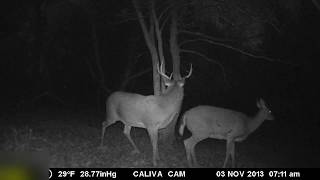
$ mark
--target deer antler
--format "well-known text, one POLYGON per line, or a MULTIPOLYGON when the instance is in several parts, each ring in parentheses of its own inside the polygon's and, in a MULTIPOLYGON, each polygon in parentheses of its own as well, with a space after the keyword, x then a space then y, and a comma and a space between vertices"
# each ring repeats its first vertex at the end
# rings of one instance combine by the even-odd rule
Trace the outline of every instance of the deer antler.
POLYGON ((193 70, 192 65, 191 63, 190 68, 188 75, 183 78, 184 79, 186 79, 190 77, 192 73, 193 70))
POLYGON ((160 68, 159 70, 159 65, 157 65, 157 69, 159 74, 168 79, 171 80, 172 76, 172 72, 169 78, 165 73, 163 69, 163 62, 161 62, 160 68))

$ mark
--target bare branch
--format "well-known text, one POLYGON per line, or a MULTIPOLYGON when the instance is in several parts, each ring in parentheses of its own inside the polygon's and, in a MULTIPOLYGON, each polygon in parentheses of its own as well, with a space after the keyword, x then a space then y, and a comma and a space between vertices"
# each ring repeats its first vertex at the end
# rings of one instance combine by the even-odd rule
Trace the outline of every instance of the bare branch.
POLYGON ((255 55, 246 51, 240 49, 220 42, 216 42, 209 39, 206 39, 201 38, 197 39, 187 40, 182 43, 179 44, 182 45, 187 43, 199 41, 203 41, 208 43, 216 45, 230 49, 245 55, 256 59, 262 59, 271 62, 277 62, 293 66, 298 66, 297 64, 286 62, 282 60, 259 55, 255 55))
POLYGON ((173 3, 171 4, 169 5, 171 6, 167 6, 160 14, 158 19, 161 21, 161 20, 164 16, 166 12, 168 12, 169 9, 173 7, 174 7, 174 3, 173 3))
POLYGON ((133 75, 132 74, 133 67, 135 66, 141 57, 148 53, 146 50, 145 52, 141 53, 140 53, 133 58, 131 61, 130 59, 126 66, 126 71, 124 73, 124 77, 119 89, 123 91, 124 91, 126 87, 130 80, 131 80, 138 77, 151 70, 151 68, 133 75))
POLYGON ((170 50, 172 58, 173 68, 174 79, 176 79, 181 78, 180 67, 180 49, 178 43, 178 38, 177 17, 177 11, 176 7, 174 7, 171 12, 171 17, 170 36, 169 42, 170 46, 170 50))
POLYGON ((273 13, 266 14, 264 18, 263 18, 256 14, 254 16, 254 14, 249 12, 249 11, 242 8, 238 6, 235 6, 239 11, 240 12, 244 14, 246 16, 250 18, 256 22, 264 23, 269 24, 278 32, 280 32, 280 28, 273 22, 272 22, 274 18, 273 19, 274 15, 273 9, 275 8, 273 8, 269 11, 273 13))
POLYGON ((97 77, 96 72, 94 72, 94 69, 92 65, 89 61, 88 59, 84 61, 87 63, 87 64, 89 68, 89 71, 91 75, 93 80, 94 80, 99 84, 99 88, 103 89, 106 93, 109 93, 113 91, 107 87, 102 80, 97 77))
POLYGON ((199 56, 205 60, 207 61, 218 65, 222 71, 225 82, 229 85, 230 85, 230 84, 227 79, 225 69, 223 65, 219 62, 210 58, 203 54, 199 52, 191 50, 181 49, 181 52, 193 54, 199 56))
POLYGON ((188 31, 186 30, 180 30, 179 33, 183 33, 197 36, 208 39, 214 41, 230 42, 232 42, 232 40, 221 38, 216 38, 199 32, 188 31))
POLYGON ((144 74, 149 72, 153 69, 152 68, 148 68, 144 70, 133 75, 126 79, 127 82, 140 76, 144 75, 144 74))
POLYGON ((162 32, 159 26, 159 20, 157 18, 155 10, 155 3, 156 2, 152 1, 151 14, 153 21, 156 35, 157 41, 157 45, 159 58, 161 63, 164 63, 165 60, 163 50, 163 45, 162 32))
POLYGON ((163 21, 160 27, 161 32, 165 26, 165 25, 170 18, 170 15, 166 16, 166 17, 163 21))
POLYGON ((269 23, 271 26, 272 27, 279 33, 281 32, 280 26, 279 28, 275 23, 274 24, 271 20, 269 23))
POLYGON ((154 20, 152 16, 152 15, 153 14, 149 15, 149 32, 148 36, 149 36, 154 47, 156 49, 155 34, 155 24, 154 20))
POLYGON ((320 12, 320 3, 316 0, 312 0, 313 3, 320 12))
POLYGON ((138 17, 132 17, 130 18, 126 18, 122 20, 118 21, 115 23, 116 25, 126 23, 130 21, 137 21, 138 19, 138 17))
POLYGON ((154 51, 154 44, 152 42, 152 37, 151 39, 150 34, 147 28, 144 18, 144 16, 143 16, 141 11, 140 11, 138 6, 136 0, 132 0, 134 7, 138 17, 139 22, 141 26, 145 39, 147 46, 151 52, 154 51))

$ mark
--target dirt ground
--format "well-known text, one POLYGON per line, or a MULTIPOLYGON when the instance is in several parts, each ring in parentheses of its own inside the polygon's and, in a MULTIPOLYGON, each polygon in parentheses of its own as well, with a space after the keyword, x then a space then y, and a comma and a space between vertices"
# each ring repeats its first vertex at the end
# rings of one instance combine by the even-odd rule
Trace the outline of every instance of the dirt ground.
MULTIPOLYGON (((141 152, 140 154, 131 154, 132 148, 128 140, 123 133, 123 125, 119 122, 108 128, 104 138, 104 146, 100 148, 101 124, 104 119, 103 112, 99 113, 86 109, 77 110, 47 109, 44 108, 28 112, 15 113, 1 117, 0 141, 1 143, 0 150, 21 152, 28 151, 47 152, 49 156, 49 167, 94 167, 111 168, 152 167, 152 148, 149 138, 145 129, 137 128, 133 128, 131 132, 132 137, 141 152)), ((252 134, 243 142, 236 144, 236 156, 237 168, 266 168, 289 167, 319 167, 318 163, 319 159, 319 142, 318 137, 314 135, 317 127, 313 126, 304 127, 298 124, 289 126, 281 120, 266 121, 257 131, 252 134)), ((207 139, 196 145, 196 152, 200 165, 205 168, 218 168, 222 167, 225 155, 225 141, 221 140, 207 139)), ((188 167, 184 148, 182 140, 188 137, 188 131, 173 147, 163 143, 159 144, 160 160, 158 167, 181 168, 188 167)))

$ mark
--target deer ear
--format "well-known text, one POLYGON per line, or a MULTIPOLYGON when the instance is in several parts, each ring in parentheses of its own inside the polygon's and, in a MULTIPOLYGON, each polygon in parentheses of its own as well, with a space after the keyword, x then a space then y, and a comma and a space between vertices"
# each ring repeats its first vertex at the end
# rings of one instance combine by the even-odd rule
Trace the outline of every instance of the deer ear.
POLYGON ((266 105, 265 106, 265 102, 261 97, 260 99, 259 102, 260 100, 260 105, 265 107, 266 105))
POLYGON ((261 109, 262 105, 261 107, 261 97, 260 99, 256 101, 256 104, 259 109, 261 109))

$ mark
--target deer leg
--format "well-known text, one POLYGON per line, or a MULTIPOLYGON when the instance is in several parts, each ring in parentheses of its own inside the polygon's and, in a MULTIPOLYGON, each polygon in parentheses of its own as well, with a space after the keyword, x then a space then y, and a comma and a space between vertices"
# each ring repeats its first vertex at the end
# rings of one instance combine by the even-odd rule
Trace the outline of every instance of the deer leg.
POLYGON ((192 162, 191 151, 191 146, 190 141, 191 137, 188 139, 184 140, 184 142, 186 153, 188 164, 189 167, 192 167, 193 166, 192 162))
POLYGON ((232 163, 232 167, 235 168, 235 142, 233 142, 230 144, 230 148, 231 150, 230 149, 232 163))
POLYGON ((185 139, 187 140, 184 140, 184 142, 186 153, 188 164, 189 167, 192 167, 191 150, 191 148, 189 143, 189 139, 185 139))
POLYGON ((156 166, 157 166, 157 160, 159 160, 160 159, 158 151, 158 146, 157 142, 158 138, 158 130, 156 129, 147 129, 150 137, 153 149, 153 165, 156 166))
POLYGON ((191 147, 191 154, 192 160, 194 164, 196 167, 200 167, 197 160, 195 152, 195 147, 198 141, 198 139, 197 139, 193 137, 192 136, 191 147))
POLYGON ((134 148, 134 150, 132 152, 133 154, 140 153, 139 149, 137 147, 133 141, 130 134, 131 128, 131 126, 125 125, 124 128, 124 133, 129 140, 132 145, 134 148))
POLYGON ((225 168, 229 159, 230 153, 230 149, 231 151, 230 147, 232 143, 230 139, 227 139, 226 148, 226 155, 225 160, 223 166, 223 168, 225 168))
POLYGON ((197 167, 199 167, 199 166, 196 156, 195 151, 195 147, 197 143, 198 141, 199 143, 198 139, 197 139, 193 136, 189 137, 191 138, 185 140, 184 143, 185 145, 187 158, 189 167, 193 167, 193 165, 197 167))

